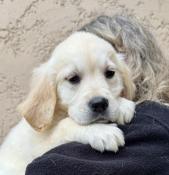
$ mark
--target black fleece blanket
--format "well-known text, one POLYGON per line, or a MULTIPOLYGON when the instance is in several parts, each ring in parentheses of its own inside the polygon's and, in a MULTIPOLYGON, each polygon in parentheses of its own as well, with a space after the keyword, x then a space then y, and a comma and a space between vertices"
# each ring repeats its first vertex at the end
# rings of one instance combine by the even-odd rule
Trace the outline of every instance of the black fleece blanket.
POLYGON ((121 148, 118 153, 107 152, 101 153, 94 150, 88 145, 85 145, 77 143, 72 143, 63 145, 55 148, 33 161, 27 168, 26 175, 169 175, 169 107, 163 106, 153 102, 147 101, 137 106, 135 116, 131 124, 123 126, 118 126, 123 130, 125 134, 126 143, 125 147, 121 148))

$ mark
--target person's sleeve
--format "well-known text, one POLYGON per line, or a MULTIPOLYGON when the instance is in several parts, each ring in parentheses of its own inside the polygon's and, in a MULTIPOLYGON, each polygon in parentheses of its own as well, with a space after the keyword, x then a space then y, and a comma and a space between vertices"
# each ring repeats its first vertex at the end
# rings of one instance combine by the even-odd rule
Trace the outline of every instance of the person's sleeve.
POLYGON ((125 132, 126 145, 122 148, 116 153, 111 152, 107 152, 101 153, 94 150, 88 145, 84 145, 79 143, 73 143, 62 145, 51 150, 42 156, 34 160, 27 168, 26 175, 169 175, 169 108, 152 102, 147 101, 137 106, 135 116, 131 124, 123 126, 118 126, 125 132))

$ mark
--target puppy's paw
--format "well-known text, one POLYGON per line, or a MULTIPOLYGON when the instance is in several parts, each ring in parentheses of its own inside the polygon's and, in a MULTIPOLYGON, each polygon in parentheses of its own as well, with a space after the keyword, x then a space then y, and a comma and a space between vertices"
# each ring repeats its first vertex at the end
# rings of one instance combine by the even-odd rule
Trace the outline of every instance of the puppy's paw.
POLYGON ((101 152, 106 151, 110 151, 117 152, 120 146, 124 146, 125 143, 123 133, 115 124, 95 124, 88 126, 88 128, 86 131, 87 141, 91 146, 93 148, 101 152))
POLYGON ((135 107, 135 103, 132 101, 128 100, 124 98, 121 98, 120 101, 119 112, 117 114, 116 119, 115 121, 119 124, 123 124, 131 122, 132 118, 134 117, 135 107))

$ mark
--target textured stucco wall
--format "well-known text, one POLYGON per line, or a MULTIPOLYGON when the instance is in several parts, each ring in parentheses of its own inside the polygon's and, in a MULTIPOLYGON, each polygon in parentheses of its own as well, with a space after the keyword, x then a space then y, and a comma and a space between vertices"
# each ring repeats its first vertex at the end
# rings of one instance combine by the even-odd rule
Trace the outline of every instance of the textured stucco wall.
POLYGON ((48 59, 53 49, 58 43, 75 30, 84 24, 97 16, 105 14, 112 15, 116 13, 125 12, 135 15, 146 25, 150 28, 158 41, 166 56, 169 56, 168 48, 169 44, 169 0, 0 0, 0 142, 14 124, 16 124, 20 117, 16 111, 16 107, 26 94, 29 86, 29 80, 32 69, 40 63, 48 59))

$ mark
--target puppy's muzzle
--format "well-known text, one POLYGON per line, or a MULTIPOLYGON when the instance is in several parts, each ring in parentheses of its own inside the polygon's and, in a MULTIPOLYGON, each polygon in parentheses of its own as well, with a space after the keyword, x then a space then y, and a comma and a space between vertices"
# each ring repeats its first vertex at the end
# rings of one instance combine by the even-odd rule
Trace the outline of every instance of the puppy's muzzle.
POLYGON ((105 113, 105 112, 109 105, 108 99, 105 98, 101 96, 98 96, 93 98, 89 101, 88 105, 90 109, 93 113, 97 114, 97 115, 105 113))

